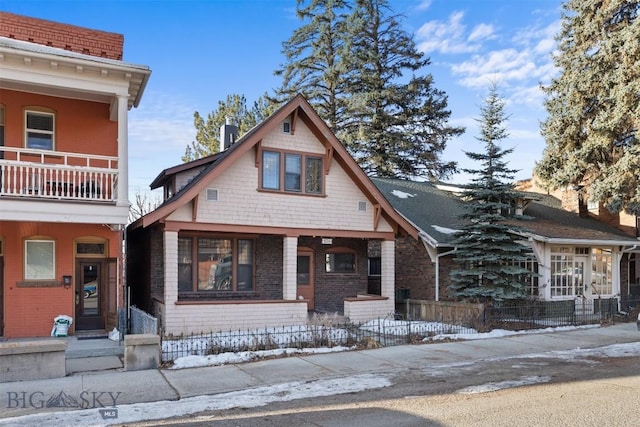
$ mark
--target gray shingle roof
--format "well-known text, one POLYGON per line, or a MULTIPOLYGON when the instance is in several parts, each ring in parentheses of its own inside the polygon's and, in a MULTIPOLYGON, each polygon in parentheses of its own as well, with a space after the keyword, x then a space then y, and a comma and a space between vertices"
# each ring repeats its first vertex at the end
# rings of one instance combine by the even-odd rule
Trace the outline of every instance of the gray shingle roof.
MULTIPOLYGON (((432 182, 418 182, 399 179, 371 178, 374 183, 396 210, 435 241, 437 246, 452 246, 453 238, 451 231, 459 229, 464 222, 460 219, 460 215, 465 212, 464 203, 454 192, 441 190, 432 182)), ((592 218, 583 218, 574 213, 559 208, 561 204, 558 199, 548 195, 533 193, 526 193, 532 200, 524 212, 531 220, 512 220, 519 226, 526 228, 533 234, 544 238, 553 239, 581 240, 595 240, 624 242, 630 244, 638 243, 638 240, 631 237, 614 227, 592 218)))

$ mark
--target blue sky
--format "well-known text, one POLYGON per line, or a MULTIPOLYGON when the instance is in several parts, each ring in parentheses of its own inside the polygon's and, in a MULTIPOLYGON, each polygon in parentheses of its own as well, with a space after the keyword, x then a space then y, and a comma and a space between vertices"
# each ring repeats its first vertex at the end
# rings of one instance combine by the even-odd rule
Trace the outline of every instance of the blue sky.
MULTIPOLYGON (((186 147, 194 138, 193 111, 206 115, 231 93, 244 94, 250 103, 279 85, 279 79, 272 74, 283 61, 282 44, 301 23, 295 15, 295 0, 98 0, 91 1, 54 0, 1 0, 0 10, 66 23, 120 33, 125 36, 124 61, 149 66, 152 74, 139 108, 131 111, 129 124, 130 160, 130 193, 143 192, 161 170, 179 163, 186 147)), ((466 126, 466 134, 449 142, 442 159, 458 161, 462 167, 478 167, 466 159, 464 151, 482 151, 482 145, 477 140, 479 110, 491 81, 497 82, 501 94, 507 101, 509 139, 504 142, 504 148, 515 148, 508 160, 511 168, 519 170, 515 179, 530 178, 535 162, 541 157, 544 142, 539 133, 539 123, 546 117, 539 82, 546 83, 555 73, 550 53, 555 49, 554 37, 560 29, 561 0, 389 0, 394 13, 405 15, 401 22, 407 31, 414 34, 417 47, 432 59, 425 71, 434 75, 435 87, 446 92, 452 114, 450 124, 466 126)), ((451 182, 465 182, 469 177, 462 173, 452 177, 451 182)))

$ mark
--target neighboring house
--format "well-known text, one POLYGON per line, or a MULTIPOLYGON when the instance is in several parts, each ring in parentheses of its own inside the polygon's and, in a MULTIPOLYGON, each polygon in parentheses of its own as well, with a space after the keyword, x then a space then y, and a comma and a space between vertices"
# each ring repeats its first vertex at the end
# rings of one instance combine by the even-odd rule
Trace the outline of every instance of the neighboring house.
POLYGON ((222 152, 162 171, 150 187, 164 189, 164 203, 129 226, 127 235, 128 279, 133 303, 159 317, 164 334, 173 334, 267 327, 306 323, 310 311, 340 313, 355 322, 392 315, 394 308, 394 271, 395 239, 400 233, 417 238, 417 231, 394 210, 304 98, 300 94, 235 142, 237 129, 228 123, 221 128, 222 152), (367 246, 370 241, 378 241, 381 248, 381 278, 380 295, 367 294, 367 246))
POLYGON ((117 310, 123 306, 122 241, 129 210, 127 168, 127 111, 138 105, 150 73, 148 67, 122 62, 123 35, 0 12, 0 334, 6 338, 46 336, 51 333, 54 317, 67 314, 73 318, 72 329, 110 329, 117 325, 117 310))
MULTIPOLYGON (((529 231, 523 235, 522 243, 531 247, 534 257, 524 266, 539 274, 527 282, 530 296, 547 301, 565 301, 607 299, 625 303, 633 296, 629 284, 632 277, 630 273, 631 265, 627 262, 629 253, 639 253, 640 241, 607 224, 563 210, 558 199, 550 196, 527 193, 526 199, 522 199, 519 211, 532 219, 512 220, 529 231)), ((396 287, 407 290, 409 298, 436 300, 448 299, 449 272, 452 267, 451 257, 455 251, 454 234, 460 227, 461 221, 459 217, 464 211, 464 203, 459 196, 460 189, 453 186, 402 180, 373 178, 373 181, 398 212, 419 230, 421 245, 406 239, 397 242, 396 287)))
MULTIPOLYGON (((532 192, 540 194, 549 194, 560 200, 562 209, 575 213, 584 218, 592 218, 617 228, 631 237, 640 238, 640 216, 624 212, 612 213, 600 203, 593 201, 589 196, 589 188, 581 186, 564 188, 549 192, 541 186, 538 178, 534 175, 531 179, 519 181, 517 185, 519 190, 532 192)), ((625 252, 621 261, 625 268, 622 269, 621 288, 621 295, 630 294, 631 299, 640 300, 640 247, 625 252)))

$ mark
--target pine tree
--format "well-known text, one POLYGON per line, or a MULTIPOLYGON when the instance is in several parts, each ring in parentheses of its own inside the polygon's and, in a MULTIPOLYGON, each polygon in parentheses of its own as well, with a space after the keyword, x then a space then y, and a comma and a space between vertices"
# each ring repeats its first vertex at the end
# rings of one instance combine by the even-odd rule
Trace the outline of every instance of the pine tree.
POLYGON ((513 185, 509 182, 517 171, 509 168, 504 158, 514 150, 500 148, 499 143, 508 137, 506 126, 507 117, 504 110, 505 103, 498 93, 496 85, 493 84, 486 99, 480 109, 480 136, 476 138, 484 144, 485 151, 481 153, 465 152, 466 156, 482 165, 480 169, 463 169, 474 176, 461 196, 468 211, 462 216, 466 223, 456 235, 455 241, 456 249, 454 260, 458 266, 451 274, 450 295, 454 297, 485 302, 524 299, 527 295, 525 284, 532 273, 518 265, 528 259, 530 250, 519 242, 516 232, 524 232, 523 228, 506 221, 515 217, 516 200, 522 196, 513 189, 513 185))
POLYGON ((463 133, 464 129, 446 124, 451 112, 447 110, 447 96, 433 86, 433 77, 429 74, 422 74, 431 61, 416 49, 412 35, 400 28, 400 15, 394 15, 386 0, 356 0, 356 5, 349 19, 349 24, 351 43, 349 61, 349 120, 344 127, 338 130, 338 135, 367 174, 383 177, 413 178, 417 177, 444 178, 456 171, 456 162, 442 162, 441 156, 448 140, 463 133))
POLYGON ((298 16, 309 22, 296 30, 289 40, 283 44, 283 52, 287 58, 286 65, 275 73, 283 76, 283 86, 277 94, 290 96, 298 92, 303 93, 365 171, 369 175, 412 178, 418 177, 443 178, 456 171, 456 162, 442 162, 441 157, 448 140, 464 132, 463 128, 448 126, 447 96, 433 86, 432 76, 423 72, 429 61, 416 48, 412 36, 401 29, 399 16, 394 14, 385 0, 310 0, 307 7, 304 0, 298 0, 298 16))
POLYGON ((297 0, 297 16, 307 23, 296 29, 291 37, 283 43, 283 53, 287 60, 274 74, 283 77, 282 87, 277 91, 277 99, 282 102, 290 99, 299 93, 303 94, 334 133, 344 119, 344 107, 346 95, 344 91, 346 70, 344 58, 348 56, 348 41, 346 25, 346 14, 348 7, 345 0, 311 0, 307 6, 304 0, 297 0))
POLYGON ((210 155, 220 151, 220 142, 219 137, 220 129, 228 117, 238 128, 239 137, 241 136, 275 111, 276 105, 268 101, 266 93, 254 103, 252 108, 248 110, 245 96, 237 94, 228 95, 225 101, 218 101, 218 108, 207 115, 206 120, 198 112, 194 112, 194 125, 196 129, 195 141, 187 146, 182 161, 186 162, 210 155))
POLYGON ((558 37, 558 54, 553 58, 561 73, 544 90, 547 96, 545 105, 549 116, 542 126, 542 132, 547 144, 543 157, 536 168, 537 174, 553 189, 568 186, 586 186, 590 200, 603 202, 611 211, 616 212, 626 209, 630 213, 640 214, 640 71, 640 2, 628 0, 569 0, 564 6, 561 31, 558 37))

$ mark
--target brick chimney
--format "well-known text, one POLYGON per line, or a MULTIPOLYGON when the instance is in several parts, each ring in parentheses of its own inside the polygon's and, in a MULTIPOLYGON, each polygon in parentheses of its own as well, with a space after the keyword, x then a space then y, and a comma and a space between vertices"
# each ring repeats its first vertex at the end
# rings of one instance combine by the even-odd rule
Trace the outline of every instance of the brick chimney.
POLYGON ((124 36, 120 34, 97 30, 76 26, 4 12, 0 12, 0 37, 4 37, 61 49, 83 54, 122 61, 124 36))

